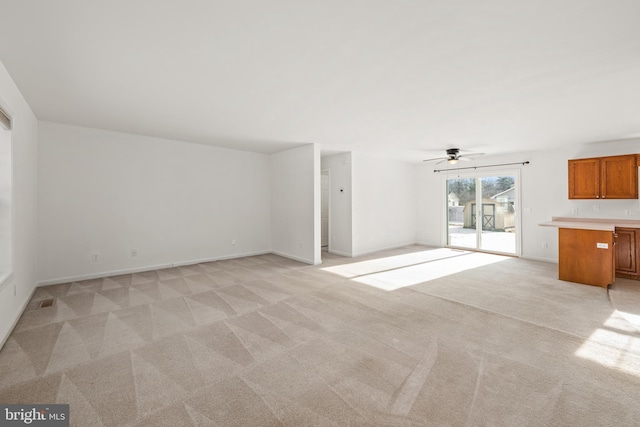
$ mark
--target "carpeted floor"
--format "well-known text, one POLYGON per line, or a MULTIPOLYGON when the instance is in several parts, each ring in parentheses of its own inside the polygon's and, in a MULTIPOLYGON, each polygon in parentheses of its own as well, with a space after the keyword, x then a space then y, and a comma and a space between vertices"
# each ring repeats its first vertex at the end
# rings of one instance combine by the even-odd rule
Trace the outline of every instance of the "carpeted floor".
POLYGON ((558 281, 556 265, 498 256, 413 246, 351 260, 324 253, 324 265, 309 266, 272 255, 267 255, 39 288, 0 354, 0 403, 70 403, 72 426, 122 425, 323 426, 638 426, 640 414, 640 323, 634 325, 640 302, 640 282, 619 280, 611 290, 558 281), (53 307, 37 308, 46 298, 55 298, 53 307))

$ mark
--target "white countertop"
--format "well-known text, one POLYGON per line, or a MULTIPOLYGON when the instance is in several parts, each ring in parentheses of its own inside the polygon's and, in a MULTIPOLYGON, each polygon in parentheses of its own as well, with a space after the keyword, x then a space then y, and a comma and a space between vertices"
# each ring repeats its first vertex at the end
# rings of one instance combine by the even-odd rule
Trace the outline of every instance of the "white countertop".
POLYGON ((592 230, 615 231, 615 227, 640 228, 640 220, 611 219, 595 218, 556 217, 552 217, 552 220, 539 224, 541 226, 547 226, 561 228, 586 229, 592 230))

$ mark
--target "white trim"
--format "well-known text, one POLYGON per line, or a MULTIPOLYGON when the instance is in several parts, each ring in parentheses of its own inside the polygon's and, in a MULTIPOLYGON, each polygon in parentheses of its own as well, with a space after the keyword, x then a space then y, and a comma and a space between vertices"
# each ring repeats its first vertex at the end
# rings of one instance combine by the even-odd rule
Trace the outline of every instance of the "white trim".
POLYGON ((1 272, 0 275, 0 291, 2 291, 11 281, 14 277, 14 275, 12 271, 7 271, 9 272, 1 272))
MULTIPOLYGON (((11 127, 7 129, 0 127, 0 132, 9 132, 9 145, 10 157, 9 161, 10 167, 10 173, 8 185, 9 189, 9 228, 9 261, 6 267, 8 271, 1 276, 0 283, 0 290, 2 290, 12 277, 15 266, 16 253, 15 252, 16 221, 15 206, 15 172, 16 174, 15 161, 14 138, 13 129, 16 117, 14 112, 2 98, 0 98, 0 109, 7 115, 11 122, 11 127)), ((4 264, 0 268, 5 268, 4 264)))
POLYGON ((314 260, 310 260, 282 252, 278 251, 271 251, 271 253, 277 255, 297 261, 312 265, 320 265, 321 263, 322 262, 315 263, 314 260))
POLYGON ((105 271, 96 273, 58 278, 41 281, 37 283, 37 287, 66 283, 77 281, 88 280, 108 277, 156 270, 184 266, 193 265, 202 263, 254 256, 268 254, 274 252, 267 250, 263 251, 258 251, 239 254, 228 255, 217 257, 181 261, 126 269, 105 271))
POLYGON ((192 260, 183 261, 177 262, 172 263, 172 267, 186 266, 209 262, 212 262, 226 260, 240 258, 255 256, 268 254, 273 253, 269 250, 263 250, 261 251, 256 251, 239 254, 226 255, 217 257, 192 260))
POLYGON ((417 245, 424 246, 432 248, 443 248, 445 247, 437 244, 436 244, 423 241, 418 241, 413 244, 417 245))
POLYGON ((352 255, 348 253, 335 250, 329 250, 328 252, 332 254, 333 254, 337 255, 351 258, 352 256, 352 255))
MULTIPOLYGON (((331 169, 327 168, 325 169, 321 169, 321 194, 322 192, 322 177, 326 172, 328 182, 327 185, 327 220, 328 224, 327 229, 328 236, 327 237, 327 250, 330 254, 331 252, 332 241, 331 236, 332 236, 331 229, 331 169)), ((320 246, 322 252, 322 233, 321 231, 320 246)), ((320 217, 322 223, 322 211, 320 217)), ((321 211, 322 209, 322 200, 321 202, 321 211)), ((322 193, 321 196, 322 199, 322 193)))
POLYGON ((0 352, 13 332, 17 324, 24 313, 29 303, 33 297, 37 287, 33 287, 30 293, 23 303, 21 308, 17 311, 16 316, 11 324, 11 325, 7 332, 6 336, 2 337, 0 341, 0 352))
POLYGON ((442 175, 441 180, 441 189, 440 200, 445 199, 446 205, 439 213, 441 217, 441 229, 440 246, 444 248, 447 247, 448 241, 448 211, 449 207, 448 202, 448 197, 447 184, 448 178, 446 175, 442 175), (444 212, 446 208, 446 213, 444 212))
POLYGON ((545 262, 554 264, 558 264, 558 262, 556 259, 544 258, 540 257, 522 256, 521 258, 525 260, 537 261, 541 262, 545 262))

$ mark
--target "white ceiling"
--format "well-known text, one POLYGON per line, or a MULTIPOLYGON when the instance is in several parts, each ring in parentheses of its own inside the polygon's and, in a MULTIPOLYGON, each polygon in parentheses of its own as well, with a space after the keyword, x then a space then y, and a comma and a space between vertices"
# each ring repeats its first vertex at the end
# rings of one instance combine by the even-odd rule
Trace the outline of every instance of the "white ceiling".
POLYGON ((320 143, 324 150, 369 150, 416 161, 443 154, 444 149, 454 147, 491 154, 552 148, 564 145, 640 137, 640 0, 602 0, 457 1, 399 0, 99 0, 2 0, 0 4, 0 57, 39 119, 85 126, 270 153, 302 143, 320 143))

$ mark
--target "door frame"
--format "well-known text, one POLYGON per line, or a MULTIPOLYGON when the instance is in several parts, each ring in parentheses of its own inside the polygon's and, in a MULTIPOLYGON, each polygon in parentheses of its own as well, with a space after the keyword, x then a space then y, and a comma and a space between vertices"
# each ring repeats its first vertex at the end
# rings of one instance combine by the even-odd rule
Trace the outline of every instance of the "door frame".
MULTIPOLYGON (((521 169, 493 169, 485 171, 476 171, 461 173, 456 171, 452 171, 442 176, 442 189, 444 206, 441 212, 443 214, 442 224, 441 243, 442 247, 479 252, 499 254, 508 256, 521 257, 522 227, 521 169), (476 248, 453 246, 448 244, 448 203, 447 180, 452 179, 468 179, 472 178, 477 179, 491 176, 514 176, 516 200, 514 206, 516 212, 515 221, 516 227, 515 246, 515 253, 509 253, 480 249, 481 243, 481 238, 482 222, 476 222, 476 248)), ((476 216, 478 215, 477 206, 482 206, 481 196, 481 192, 476 191, 476 216)))
MULTIPOLYGON (((331 171, 328 167, 327 169, 321 169, 321 193, 322 191, 322 175, 327 175, 327 221, 328 223, 327 227, 328 235, 328 244, 327 251, 331 252, 332 235, 331 230, 331 175, 331 171)), ((322 255, 322 235, 321 235, 319 244, 320 246, 320 252, 322 255)), ((321 202, 321 213, 320 217, 322 222, 322 201, 321 202)), ((320 199, 322 200, 322 195, 320 199)))

